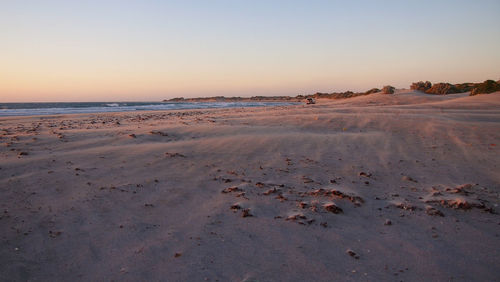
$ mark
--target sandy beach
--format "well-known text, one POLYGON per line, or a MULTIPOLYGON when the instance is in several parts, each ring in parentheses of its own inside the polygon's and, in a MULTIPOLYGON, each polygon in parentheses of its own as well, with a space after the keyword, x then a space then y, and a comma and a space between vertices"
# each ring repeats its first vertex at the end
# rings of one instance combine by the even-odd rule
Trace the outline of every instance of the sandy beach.
POLYGON ((316 105, 278 106, 272 107, 17 117, 0 117, 0 272, 2 281, 288 281, 499 281, 500 275, 500 92, 469 97, 468 93, 449 95, 431 95, 399 89, 394 95, 375 94, 340 100, 318 100, 316 105))

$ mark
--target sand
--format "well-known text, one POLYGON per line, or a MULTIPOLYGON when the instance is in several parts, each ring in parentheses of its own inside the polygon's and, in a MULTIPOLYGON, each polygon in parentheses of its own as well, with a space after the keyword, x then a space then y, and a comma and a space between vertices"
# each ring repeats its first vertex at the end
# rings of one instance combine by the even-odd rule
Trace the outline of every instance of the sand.
POLYGON ((0 280, 91 281, 121 280, 126 281, 360 281, 500 281, 500 93, 470 97, 463 94, 436 96, 399 90, 395 95, 376 94, 337 101, 321 100, 315 105, 250 108, 0 118, 0 280))

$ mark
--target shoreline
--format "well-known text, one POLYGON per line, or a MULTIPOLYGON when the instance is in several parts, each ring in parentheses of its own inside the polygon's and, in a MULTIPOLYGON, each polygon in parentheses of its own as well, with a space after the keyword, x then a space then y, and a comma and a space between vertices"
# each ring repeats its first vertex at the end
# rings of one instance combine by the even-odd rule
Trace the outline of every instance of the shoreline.
POLYGON ((44 120, 49 119, 70 118, 74 117, 79 118, 90 118, 98 116, 111 116, 116 115, 120 116, 127 115, 139 115, 143 114, 146 115, 163 114, 172 115, 178 113, 201 112, 205 113, 216 112, 224 110, 239 109, 245 109, 276 108, 285 107, 306 106, 302 104, 296 105, 287 105, 265 106, 245 107, 223 108, 204 108, 182 109, 156 110, 127 111, 117 112, 105 112, 83 113, 52 114, 48 115, 36 115, 14 116, 0 116, 0 123, 2 120, 29 119, 37 119, 44 120))
MULTIPOLYGON (((0 109, 0 117, 25 116, 65 115, 72 114, 89 114, 93 113, 97 114, 104 113, 126 113, 156 111, 183 110, 208 109, 241 108, 284 106, 289 105, 297 105, 301 103, 297 102, 284 102, 286 101, 273 102, 269 101, 263 102, 247 101, 249 102, 166 102, 159 102, 155 104, 135 105, 128 105, 125 103, 121 106, 94 107, 86 106, 77 106, 79 104, 93 104, 101 102, 85 103, 48 103, 51 104, 72 104, 76 106, 60 108, 55 107, 49 108, 20 108, 0 109), (175 108, 161 107, 164 105, 174 105, 177 104, 183 104, 183 107, 175 108), (41 113, 34 114, 23 112, 35 112, 37 111, 41 113)), ((15 103, 18 104, 40 104, 38 103, 15 103)))

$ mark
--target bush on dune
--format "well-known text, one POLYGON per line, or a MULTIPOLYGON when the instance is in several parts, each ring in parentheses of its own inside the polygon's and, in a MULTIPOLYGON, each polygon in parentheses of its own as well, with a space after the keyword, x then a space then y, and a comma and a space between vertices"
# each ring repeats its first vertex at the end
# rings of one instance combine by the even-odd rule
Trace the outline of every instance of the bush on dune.
POLYGON ((382 93, 385 94, 393 94, 395 91, 395 87, 388 85, 386 87, 385 85, 382 89, 382 93))
POLYGON ((458 84, 455 84, 455 86, 461 94, 462 93, 471 91, 479 84, 474 83, 462 83, 458 84))
POLYGON ((367 93, 357 93, 350 91, 345 91, 347 92, 333 93, 322 93, 318 92, 314 94, 303 96, 304 98, 308 98, 321 99, 319 98, 328 99, 339 99, 350 98, 365 95, 367 95, 367 93))
MULTIPOLYGON (((317 99, 321 98, 326 99, 341 99, 350 98, 378 93, 382 92, 386 94, 393 94, 395 89, 394 87, 390 86, 385 86, 382 90, 378 88, 373 88, 365 92, 358 92, 348 91, 342 92, 326 93, 316 92, 318 93, 302 96, 300 97, 303 98, 312 98, 317 99)), ((295 97, 298 98, 299 96, 295 97)))
POLYGON ((470 96, 472 96, 480 94, 487 94, 492 93, 498 91, 500 91, 500 83, 492 80, 487 80, 482 83, 479 84, 471 91, 470 96))
POLYGON ((355 94, 355 93, 351 91, 347 91, 341 94, 344 95, 342 96, 349 98, 353 97, 355 94))
POLYGON ((436 84, 435 84, 430 88, 426 91, 426 93, 431 94, 443 95, 448 94, 461 93, 455 85, 448 83, 438 83, 436 84))
POLYGON ((432 83, 430 81, 422 82, 424 81, 420 81, 418 82, 414 82, 410 87, 410 89, 425 92, 432 87, 432 83))
POLYGON ((337 93, 332 93, 331 96, 332 99, 337 99, 350 98, 358 96, 364 95, 364 93, 355 93, 351 91, 345 91, 347 92, 337 93))
POLYGON ((437 83, 433 85, 430 81, 421 81, 417 82, 413 82, 409 89, 425 92, 423 93, 432 94, 443 95, 450 94, 461 93, 470 91, 478 85, 474 83, 462 83, 458 84, 442 83, 437 83))
MULTIPOLYGON (((444 82, 433 84, 429 81, 420 81, 412 83, 410 89, 423 92, 427 94, 442 95, 471 92, 471 96, 479 94, 491 93, 493 92, 500 91, 500 81, 487 80, 482 83, 469 83, 471 82, 454 84, 444 82)), ((364 92, 358 92, 348 91, 344 92, 324 93, 318 92, 314 94, 304 95, 300 95, 295 98, 312 98, 319 99, 317 98, 330 99, 342 99, 355 97, 377 93, 390 94, 395 94, 395 86, 387 85, 381 89, 377 88, 373 88, 364 92)))
POLYGON ((381 90, 377 88, 373 88, 365 92, 365 94, 371 94, 381 92, 381 90))
POLYGON ((328 98, 331 96, 329 95, 331 94, 318 92, 313 95, 311 96, 316 99, 323 98, 328 98))

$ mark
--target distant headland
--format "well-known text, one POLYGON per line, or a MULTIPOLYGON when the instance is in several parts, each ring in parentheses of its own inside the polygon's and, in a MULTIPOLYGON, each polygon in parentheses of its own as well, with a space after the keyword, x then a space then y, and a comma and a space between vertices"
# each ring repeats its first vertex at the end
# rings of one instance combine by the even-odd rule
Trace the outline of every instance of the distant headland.
MULTIPOLYGON (((313 94, 299 95, 294 97, 290 96, 263 96, 241 97, 233 97, 217 96, 211 97, 185 98, 181 97, 163 100, 163 102, 300 102, 309 98, 318 99, 342 99, 378 93, 389 94, 394 94, 395 87, 387 85, 380 89, 378 88, 373 88, 364 92, 356 92, 350 91, 342 92, 324 93, 318 92, 313 94)), ((443 82, 433 84, 429 81, 423 81, 415 82, 410 85, 410 89, 433 95, 444 95, 470 92, 470 96, 481 94, 489 94, 500 90, 500 80, 496 81, 492 80, 486 80, 481 83, 473 83, 469 82, 454 84, 443 82)))

